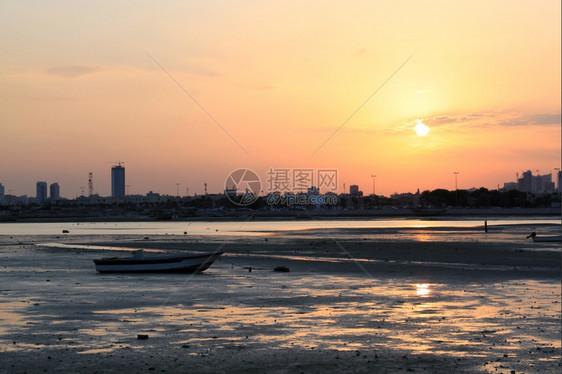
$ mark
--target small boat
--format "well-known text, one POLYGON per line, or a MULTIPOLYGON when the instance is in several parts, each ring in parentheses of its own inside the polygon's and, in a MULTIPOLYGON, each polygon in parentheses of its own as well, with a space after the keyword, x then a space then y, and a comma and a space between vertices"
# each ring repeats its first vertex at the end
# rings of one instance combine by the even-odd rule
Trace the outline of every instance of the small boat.
POLYGON ((142 250, 138 250, 131 257, 119 257, 103 258, 94 260, 96 271, 101 273, 142 272, 170 272, 199 273, 209 268, 217 258, 218 259, 224 252, 217 252, 200 254, 182 255, 162 255, 146 256, 142 250))
POLYGON ((562 242, 562 236, 544 236, 538 237, 535 232, 532 232, 531 234, 526 237, 529 238, 533 238, 531 239, 535 242, 562 242))

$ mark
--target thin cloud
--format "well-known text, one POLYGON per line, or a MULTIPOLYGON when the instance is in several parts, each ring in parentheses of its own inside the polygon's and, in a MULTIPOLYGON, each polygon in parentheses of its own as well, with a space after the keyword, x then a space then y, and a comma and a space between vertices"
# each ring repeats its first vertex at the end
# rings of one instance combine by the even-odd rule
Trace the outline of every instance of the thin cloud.
POLYGON ((66 66, 58 66, 52 67, 45 69, 46 74, 54 75, 67 78, 76 78, 87 75, 95 73, 102 69, 98 67, 87 66, 81 65, 70 65, 66 66))
POLYGON ((447 115, 433 117, 422 119, 423 122, 430 127, 437 127, 446 125, 457 124, 463 124, 469 122, 479 122, 485 119, 489 121, 492 120, 498 116, 498 113, 471 113, 473 114, 455 116, 447 115))
POLYGON ((464 126, 468 125, 472 127, 489 127, 500 126, 504 127, 527 126, 560 126, 561 122, 561 114, 542 113, 524 114, 517 112, 511 112, 505 111, 503 112, 478 112, 464 115, 445 115, 416 119, 403 124, 399 129, 408 128, 415 125, 419 119, 428 126, 432 128, 447 127, 464 126))
POLYGON ((506 120, 500 123, 501 126, 544 126, 546 125, 551 126, 553 125, 560 126, 561 122, 561 114, 559 113, 557 114, 540 114, 524 115, 506 120))
POLYGON ((477 112, 469 114, 458 114, 460 115, 449 114, 424 118, 417 118, 394 127, 394 132, 397 133, 411 130, 420 120, 430 128, 444 128, 457 131, 467 128, 481 128, 504 127, 546 126, 561 126, 561 114, 540 113, 528 114, 524 114, 517 112, 511 112, 505 111, 503 112, 477 112))
POLYGON ((223 75, 215 71, 210 70, 206 68, 200 67, 192 67, 187 70, 186 70, 189 74, 198 76, 214 78, 212 77, 220 77, 223 75))

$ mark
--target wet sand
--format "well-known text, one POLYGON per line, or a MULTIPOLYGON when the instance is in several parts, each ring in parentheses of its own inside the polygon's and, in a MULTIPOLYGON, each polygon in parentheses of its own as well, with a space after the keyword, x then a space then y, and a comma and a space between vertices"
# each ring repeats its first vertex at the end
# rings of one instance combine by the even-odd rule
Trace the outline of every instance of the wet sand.
POLYGON ((0 236, 0 373, 64 372, 99 373, 128 372, 242 372, 246 373, 355 372, 501 372, 508 373, 561 372, 560 243, 532 243, 511 234, 519 228, 498 229, 486 235, 474 229, 446 230, 435 228, 414 230, 341 229, 300 232, 270 233, 256 236, 230 237, 164 235, 147 238, 131 235, 103 235, 58 237, 36 236, 18 237, 0 236), (225 255, 203 274, 96 274, 92 259, 124 253, 97 249, 82 249, 80 245, 161 249, 171 252, 224 250, 225 255), (58 248, 40 243, 66 243, 70 248, 58 248), (273 272, 276 265, 290 268, 288 273, 273 272), (138 334, 147 334, 149 339, 137 340, 138 334))

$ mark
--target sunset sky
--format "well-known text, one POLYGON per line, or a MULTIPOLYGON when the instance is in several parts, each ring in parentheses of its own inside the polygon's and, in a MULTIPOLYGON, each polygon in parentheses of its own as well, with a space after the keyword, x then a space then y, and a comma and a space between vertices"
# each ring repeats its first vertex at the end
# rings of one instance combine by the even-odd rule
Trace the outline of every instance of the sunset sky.
POLYGON ((561 165, 561 16, 560 1, 409 1, 145 1, 55 2, 3 1, 0 5, 0 181, 11 194, 35 196, 36 181, 59 182, 62 196, 74 199, 88 183, 88 172, 93 172, 95 193, 110 195, 110 167, 123 160, 130 194, 144 194, 151 191, 176 195, 176 183, 180 183, 180 194, 202 194, 206 182, 211 193, 222 192, 228 172, 245 166, 257 172, 265 183, 268 168, 337 168, 340 188, 357 183, 366 194, 372 193, 372 175, 376 175, 376 194, 456 187, 453 172, 458 171, 458 188, 484 187, 497 188, 528 169, 548 175, 561 165), (426 136, 419 136, 413 128, 420 122, 430 128, 426 136), (197 103, 216 119, 217 124, 197 103))

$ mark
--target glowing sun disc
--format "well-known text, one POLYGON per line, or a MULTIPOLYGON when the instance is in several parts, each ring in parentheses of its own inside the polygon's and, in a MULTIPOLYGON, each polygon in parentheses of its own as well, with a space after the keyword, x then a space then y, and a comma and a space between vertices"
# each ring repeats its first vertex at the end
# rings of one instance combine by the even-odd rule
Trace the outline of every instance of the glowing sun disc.
POLYGON ((417 121, 419 122, 415 125, 414 129, 419 136, 426 136, 429 131, 431 129, 420 121, 417 121))

